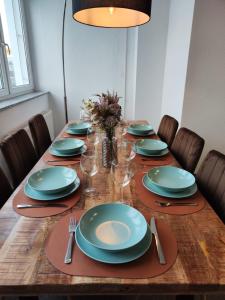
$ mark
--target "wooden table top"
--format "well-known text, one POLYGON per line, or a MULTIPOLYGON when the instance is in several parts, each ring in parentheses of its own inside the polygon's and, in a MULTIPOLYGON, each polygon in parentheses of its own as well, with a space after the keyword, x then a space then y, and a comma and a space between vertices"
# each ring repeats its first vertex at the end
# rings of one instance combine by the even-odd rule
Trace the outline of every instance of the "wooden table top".
MULTIPOLYGON (((23 182, 10 198, 0 212, 0 295, 11 295, 72 294, 186 294, 191 293, 196 294, 225 293, 225 227, 209 205, 199 212, 184 216, 179 216, 153 212, 152 214, 168 223, 176 237, 178 245, 178 256, 176 262, 170 270, 163 274, 154 278, 144 279, 129 279, 82 277, 66 275, 54 268, 49 262, 44 251, 45 241, 53 226, 62 216, 71 212, 71 210, 57 216, 44 218, 30 218, 21 216, 14 212, 12 205, 13 197, 21 187, 23 182)), ((119 192, 110 180, 109 171, 103 168, 94 179, 94 185, 97 185, 100 192, 98 197, 87 198, 83 195, 78 203, 72 210, 80 208, 88 209, 96 205, 118 199, 119 192)), ((133 179, 129 186, 125 188, 124 193, 125 198, 132 199, 136 208, 145 213, 150 210, 135 198, 135 183, 133 179)), ((41 159, 34 168, 38 170, 46 164, 41 159)))

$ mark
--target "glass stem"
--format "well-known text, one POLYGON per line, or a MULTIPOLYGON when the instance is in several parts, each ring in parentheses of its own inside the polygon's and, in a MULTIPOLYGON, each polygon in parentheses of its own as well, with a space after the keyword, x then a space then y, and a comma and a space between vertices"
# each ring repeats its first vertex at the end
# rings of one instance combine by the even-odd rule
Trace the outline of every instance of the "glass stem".
POLYGON ((91 181, 91 176, 87 175, 87 187, 88 189, 91 188, 91 184, 92 180, 91 181))
POLYGON ((120 188, 121 202, 123 203, 124 202, 123 199, 123 186, 121 184, 120 188))

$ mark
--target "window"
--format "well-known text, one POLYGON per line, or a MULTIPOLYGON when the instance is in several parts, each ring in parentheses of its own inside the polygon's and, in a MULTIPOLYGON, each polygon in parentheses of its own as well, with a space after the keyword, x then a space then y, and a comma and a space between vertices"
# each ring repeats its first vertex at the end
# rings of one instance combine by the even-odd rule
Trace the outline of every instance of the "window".
POLYGON ((22 0, 0 0, 0 99, 5 99, 14 96, 23 94, 32 91, 33 87, 31 68, 25 24, 23 5, 22 0))

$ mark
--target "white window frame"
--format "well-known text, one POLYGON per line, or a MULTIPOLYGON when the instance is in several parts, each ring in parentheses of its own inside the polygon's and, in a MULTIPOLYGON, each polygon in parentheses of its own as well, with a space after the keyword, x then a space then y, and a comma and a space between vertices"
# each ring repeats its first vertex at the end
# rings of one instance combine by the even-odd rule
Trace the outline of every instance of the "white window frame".
MULTIPOLYGON (((0 50, 0 57, 2 69, 3 77, 4 87, 5 88, 0 90, 0 100, 4 100, 32 92, 34 89, 34 85, 32 73, 31 62, 29 51, 28 42, 28 35, 27 35, 25 15, 23 0, 18 0, 21 17, 21 21, 24 40, 24 44, 28 76, 29 80, 29 84, 22 85, 17 87, 13 87, 10 80, 9 66, 8 65, 6 53, 6 47, 1 45, 0 50)), ((1 17, 0 19, 0 44, 1 42, 5 43, 4 39, 3 30, 1 22, 1 17)))

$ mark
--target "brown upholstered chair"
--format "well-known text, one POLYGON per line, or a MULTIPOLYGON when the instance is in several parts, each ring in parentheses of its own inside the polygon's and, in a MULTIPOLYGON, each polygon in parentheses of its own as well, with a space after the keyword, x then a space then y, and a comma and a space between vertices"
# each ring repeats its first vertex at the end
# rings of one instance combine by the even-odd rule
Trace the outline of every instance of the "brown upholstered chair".
POLYGON ((1 168, 0 169, 0 208, 2 207, 10 196, 13 190, 6 176, 1 168))
POLYGON ((9 168, 12 178, 13 182, 13 186, 16 187, 24 178, 33 167, 37 161, 37 156, 34 149, 33 145, 27 133, 23 128, 15 133, 7 137, 2 141, 0 146, 4 157, 9 168))
POLYGON ((39 115, 36 115, 29 120, 29 126, 32 136, 36 152, 37 152, 38 157, 41 157, 46 150, 50 145, 51 143, 51 139, 47 125, 45 120, 42 114, 37 114, 39 115))
POLYGON ((201 191, 224 223, 225 223, 225 155, 217 151, 213 150, 208 153, 206 157, 202 163, 196 175, 196 178, 198 186, 201 191))
POLYGON ((204 139, 203 139, 198 135, 194 132, 186 128, 180 128, 177 133, 171 147, 171 150, 175 157, 176 158, 183 168, 190 172, 194 172, 195 169, 201 155, 204 145, 204 139))
POLYGON ((157 134, 160 138, 163 141, 167 143, 169 147, 170 147, 173 141, 178 128, 178 121, 174 118, 168 115, 164 115, 160 123, 159 128, 157 134))

